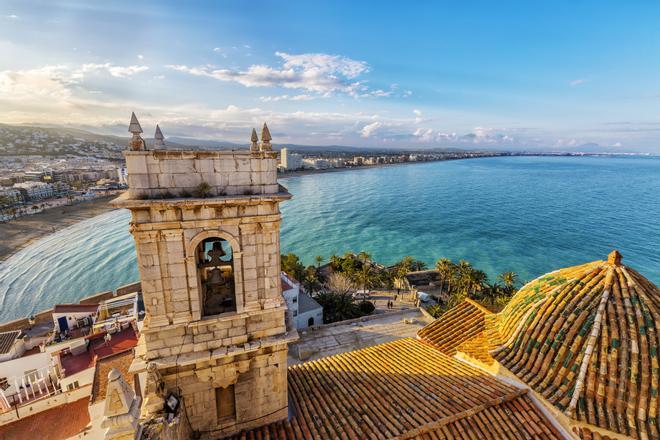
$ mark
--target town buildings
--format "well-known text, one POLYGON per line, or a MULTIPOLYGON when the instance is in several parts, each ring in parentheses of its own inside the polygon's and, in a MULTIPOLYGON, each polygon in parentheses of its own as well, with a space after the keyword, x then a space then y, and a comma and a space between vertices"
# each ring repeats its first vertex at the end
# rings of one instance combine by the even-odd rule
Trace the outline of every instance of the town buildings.
POLYGON ((303 159, 301 155, 292 152, 285 147, 280 149, 280 163, 279 168, 286 171, 290 171, 297 170, 303 168, 303 159))
MULTIPOLYGON (((0 325, 0 438, 6 425, 29 423, 32 417, 44 412, 66 407, 74 402, 91 397, 97 371, 97 364, 120 353, 133 355, 141 325, 139 283, 119 288, 116 292, 104 292, 85 299, 79 304, 62 304, 28 318, 13 321, 0 325)), ((85 416, 88 410, 85 404, 85 416)))

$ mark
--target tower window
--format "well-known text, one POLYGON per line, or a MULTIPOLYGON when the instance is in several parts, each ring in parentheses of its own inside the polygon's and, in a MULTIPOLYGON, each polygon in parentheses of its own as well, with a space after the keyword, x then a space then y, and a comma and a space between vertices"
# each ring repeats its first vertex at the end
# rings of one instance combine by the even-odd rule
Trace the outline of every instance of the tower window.
POLYGON ((198 277, 199 277, 202 296, 202 304, 203 316, 209 316, 229 312, 236 311, 236 303, 234 283, 233 254, 231 246, 226 240, 219 238, 208 238, 198 245, 197 254, 198 277))
POLYGON ((234 419, 236 414, 235 407, 235 396, 234 385, 230 385, 225 388, 215 388, 217 419, 217 420, 221 421, 229 419, 234 419))

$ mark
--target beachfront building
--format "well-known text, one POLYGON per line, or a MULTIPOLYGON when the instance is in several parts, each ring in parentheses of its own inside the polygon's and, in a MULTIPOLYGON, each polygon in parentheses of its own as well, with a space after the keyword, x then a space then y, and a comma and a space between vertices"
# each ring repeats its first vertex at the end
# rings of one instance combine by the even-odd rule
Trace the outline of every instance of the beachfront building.
POLYGON ((21 191, 17 188, 9 187, 0 187, 0 206, 10 206, 18 203, 22 201, 22 195, 21 191))
POLYGON ((286 418, 288 414, 286 378, 287 344, 298 337, 294 325, 286 320, 286 304, 282 297, 280 275, 280 202, 292 197, 276 180, 277 154, 272 151, 270 131, 264 123, 260 143, 254 131, 250 150, 218 151, 196 151, 146 150, 139 123, 133 114, 129 128, 133 136, 125 153, 129 190, 113 202, 114 206, 131 209, 131 231, 135 240, 146 312, 140 347, 132 371, 145 374, 143 414, 151 419, 163 417, 163 399, 169 396, 173 412, 206 437, 218 437, 286 418))
POLYGON ((33 201, 45 199, 53 197, 56 192, 55 187, 51 184, 38 181, 26 181, 28 182, 17 183, 12 186, 23 194, 23 199, 27 201, 33 201))
POLYGON ((305 292, 301 290, 301 286, 299 282, 282 271, 281 276, 282 293, 287 305, 288 310, 291 315, 297 329, 303 329, 309 327, 317 326, 323 324, 323 307, 305 292))
POLYGON ((283 147, 280 151, 280 161, 279 168, 286 171, 298 170, 303 168, 303 157, 300 155, 292 152, 287 148, 283 147))

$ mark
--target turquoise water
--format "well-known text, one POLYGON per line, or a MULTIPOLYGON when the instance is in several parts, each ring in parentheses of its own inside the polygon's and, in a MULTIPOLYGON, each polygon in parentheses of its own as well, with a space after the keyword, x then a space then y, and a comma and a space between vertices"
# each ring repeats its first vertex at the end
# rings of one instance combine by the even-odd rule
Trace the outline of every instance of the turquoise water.
MULTIPOLYGON (((283 204, 282 248, 284 252, 295 252, 311 265, 315 256, 365 250, 384 263, 392 263, 409 254, 432 264, 438 258, 466 259, 492 277, 505 270, 513 270, 526 280, 558 268, 604 258, 614 247, 622 252, 625 262, 656 283, 660 284, 660 158, 511 157, 440 162, 301 176, 281 180, 295 198, 283 204)), ((0 321, 17 317, 64 302, 71 302, 98 291, 107 290, 138 279, 133 242, 128 232, 128 211, 113 211, 52 234, 21 251, 0 265, 0 321)))

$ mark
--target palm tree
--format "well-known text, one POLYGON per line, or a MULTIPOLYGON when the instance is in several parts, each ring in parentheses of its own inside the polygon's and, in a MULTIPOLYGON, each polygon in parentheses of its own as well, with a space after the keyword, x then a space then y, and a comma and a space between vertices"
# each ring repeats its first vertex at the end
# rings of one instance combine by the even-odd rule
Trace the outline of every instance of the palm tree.
POLYGON ((364 264, 361 269, 361 270, 357 272, 356 277, 358 284, 362 286, 364 295, 365 293, 366 295, 367 289, 374 287, 378 284, 379 280, 379 274, 375 271, 371 265, 364 264))
POLYGON ((323 261, 323 257, 319 255, 318 254, 315 258, 316 266, 317 264, 317 269, 320 268, 321 265, 323 261))
POLYGON ((453 264, 451 260, 447 258, 442 258, 437 261, 435 266, 439 273, 440 277, 440 294, 442 294, 442 290, 446 281, 450 281, 448 282, 451 283, 451 275, 453 271, 453 264))
POLYGON ((517 284, 518 286, 519 280, 518 275, 514 272, 510 271, 506 271, 498 275, 498 279, 502 282, 506 291, 511 293, 515 288, 517 284))
POLYGON ((473 269, 470 263, 464 260, 460 260, 456 267, 456 280, 459 290, 466 295, 469 288, 469 278, 471 273, 473 269))

